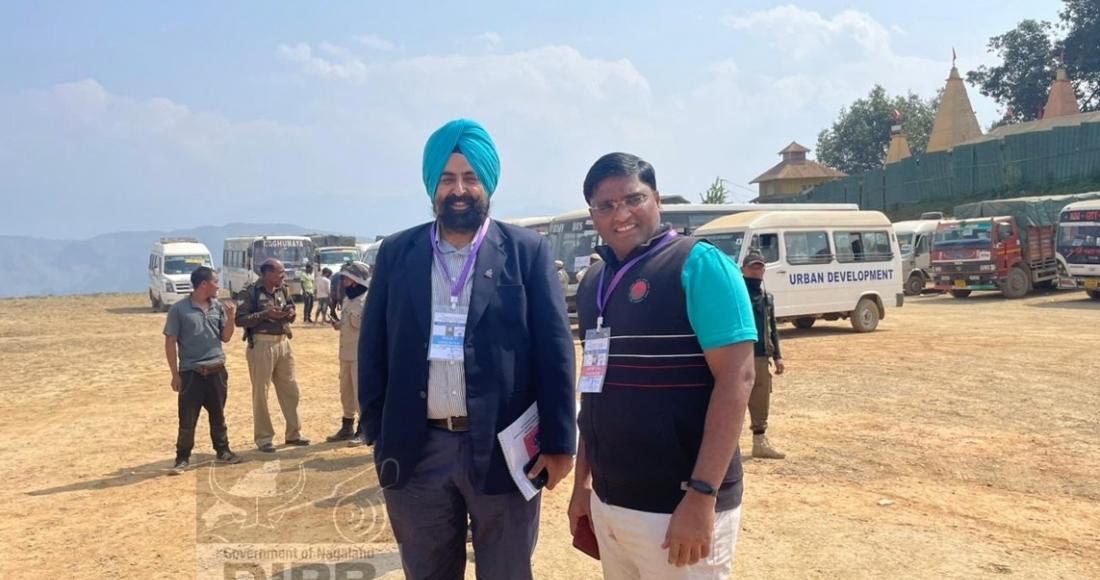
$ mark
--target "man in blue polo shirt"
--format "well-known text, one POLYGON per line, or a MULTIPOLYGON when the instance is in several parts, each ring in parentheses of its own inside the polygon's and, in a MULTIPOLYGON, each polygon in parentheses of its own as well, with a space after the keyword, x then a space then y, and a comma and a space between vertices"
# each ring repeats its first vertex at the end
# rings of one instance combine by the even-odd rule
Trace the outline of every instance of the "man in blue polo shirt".
POLYGON ((612 153, 600 158, 589 171, 583 187, 596 230, 607 245, 597 249, 603 260, 589 268, 577 292, 577 306, 585 350, 581 382, 580 444, 569 516, 574 535, 587 517, 596 535, 605 578, 729 578, 740 515, 742 476, 738 439, 754 377, 753 346, 757 333, 746 287, 738 268, 720 250, 703 241, 682 236, 660 223, 660 201, 653 166, 632 154, 612 153))
POLYGON ((176 456, 170 475, 180 475, 189 465, 190 456, 194 443, 195 430, 201 409, 205 407, 209 418, 212 443, 218 460, 227 463, 239 463, 241 458, 230 450, 224 413, 227 394, 227 375, 222 345, 231 339, 235 329, 235 304, 229 303, 224 306, 216 298, 219 287, 217 273, 204 265, 193 271, 190 277, 193 289, 189 298, 179 301, 169 310, 164 330, 166 358, 172 374, 171 389, 178 394, 178 410, 179 422, 176 456))

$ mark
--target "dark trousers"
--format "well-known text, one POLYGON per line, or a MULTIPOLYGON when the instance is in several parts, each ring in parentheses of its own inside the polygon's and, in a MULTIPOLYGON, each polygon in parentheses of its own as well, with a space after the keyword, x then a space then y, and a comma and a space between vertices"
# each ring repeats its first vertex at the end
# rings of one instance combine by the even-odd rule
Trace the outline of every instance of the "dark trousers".
POLYGON ((229 450, 229 446, 224 411, 227 395, 227 373, 224 369, 220 372, 205 376, 195 371, 184 371, 180 373, 182 385, 178 397, 179 428, 176 446, 176 460, 188 459, 194 446, 195 430, 201 410, 206 408, 210 426, 210 434, 215 451, 229 450))
POLYGON ((407 485, 400 489, 383 489, 387 511, 399 548, 405 575, 412 579, 463 579, 466 562, 465 544, 468 522, 471 526, 477 578, 519 580, 532 578, 531 560, 538 534, 541 494, 527 502, 519 491, 497 495, 484 494, 471 485, 472 464, 468 434, 430 428, 424 452, 407 485))
POLYGON ((303 308, 306 322, 312 322, 312 310, 314 303, 314 293, 303 293, 303 308))

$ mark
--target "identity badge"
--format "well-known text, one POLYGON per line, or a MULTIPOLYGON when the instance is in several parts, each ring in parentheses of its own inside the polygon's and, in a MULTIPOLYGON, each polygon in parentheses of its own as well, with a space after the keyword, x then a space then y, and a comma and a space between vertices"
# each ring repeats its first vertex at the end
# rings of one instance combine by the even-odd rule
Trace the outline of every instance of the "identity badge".
POLYGON ((609 326, 596 329, 590 329, 586 331, 579 389, 581 393, 601 393, 607 369, 611 334, 609 326))
POLYGON ((468 315, 468 308, 457 307, 453 309, 436 311, 433 315, 432 330, 428 360, 449 361, 462 361, 464 357, 464 343, 465 327, 468 315))

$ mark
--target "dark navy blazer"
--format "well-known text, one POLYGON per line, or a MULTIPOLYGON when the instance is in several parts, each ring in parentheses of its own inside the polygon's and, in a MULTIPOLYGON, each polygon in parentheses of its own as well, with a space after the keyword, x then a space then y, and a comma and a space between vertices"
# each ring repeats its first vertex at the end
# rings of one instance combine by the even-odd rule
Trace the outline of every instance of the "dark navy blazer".
MULTIPOLYGON (((465 338, 466 404, 470 422, 474 485, 488 494, 515 491, 496 436, 537 400, 540 420, 540 447, 547 454, 574 454, 576 450, 575 378, 574 346, 561 287, 556 275, 549 243, 536 232, 493 220, 476 258, 465 338)), ((433 255, 429 223, 387 237, 379 249, 363 317, 358 353, 359 399, 367 439, 374 442, 374 457, 381 487, 404 487, 421 457, 427 433, 428 346, 430 335, 433 255)))

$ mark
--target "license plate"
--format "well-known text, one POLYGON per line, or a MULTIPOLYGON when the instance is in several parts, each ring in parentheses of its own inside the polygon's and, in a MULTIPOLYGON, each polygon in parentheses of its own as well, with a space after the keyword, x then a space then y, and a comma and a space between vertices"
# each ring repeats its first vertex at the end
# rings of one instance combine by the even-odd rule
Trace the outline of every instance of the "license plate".
POLYGON ((1100 285, 1100 280, 1093 278, 1088 278, 1090 279, 1085 279, 1084 284, 1085 289, 1097 289, 1100 285))
POLYGON ((967 281, 962 279, 956 279, 954 282, 954 286, 957 288, 963 288, 965 289, 968 285, 967 281))

